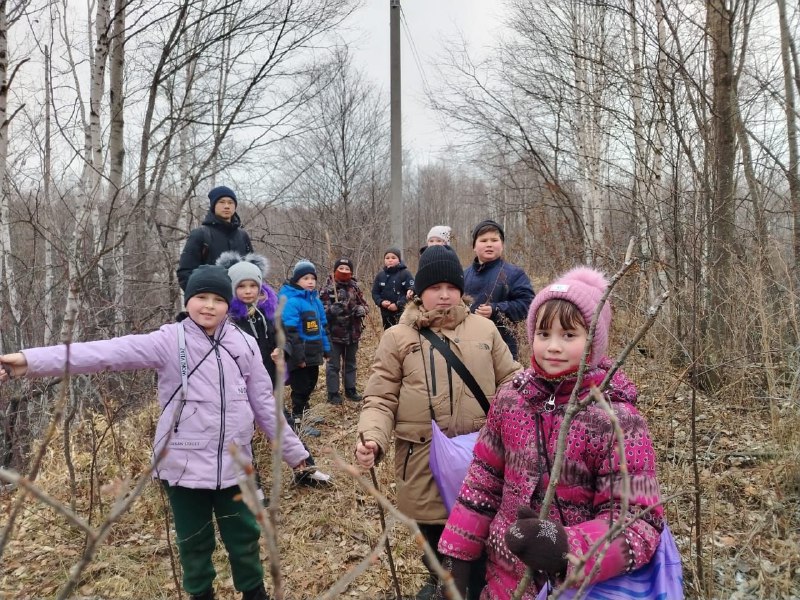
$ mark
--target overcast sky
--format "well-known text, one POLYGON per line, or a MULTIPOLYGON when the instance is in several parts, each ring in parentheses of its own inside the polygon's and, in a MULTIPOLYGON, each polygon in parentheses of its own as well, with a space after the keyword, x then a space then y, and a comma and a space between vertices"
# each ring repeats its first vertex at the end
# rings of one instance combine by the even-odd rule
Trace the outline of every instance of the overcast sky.
MULTIPOLYGON (((497 0, 401 0, 401 8, 404 18, 401 22, 403 145, 417 163, 435 159, 447 143, 441 119, 428 108, 424 95, 423 76, 413 54, 409 37, 413 42, 428 84, 435 85, 436 72, 434 65, 441 56, 448 42, 457 42, 463 37, 469 44, 472 55, 479 56, 491 44, 499 29, 503 4, 497 0)), ((389 67, 390 0, 365 0, 363 7, 359 8, 347 23, 347 30, 344 34, 352 50, 355 65, 383 90, 388 99, 390 86, 389 67)))

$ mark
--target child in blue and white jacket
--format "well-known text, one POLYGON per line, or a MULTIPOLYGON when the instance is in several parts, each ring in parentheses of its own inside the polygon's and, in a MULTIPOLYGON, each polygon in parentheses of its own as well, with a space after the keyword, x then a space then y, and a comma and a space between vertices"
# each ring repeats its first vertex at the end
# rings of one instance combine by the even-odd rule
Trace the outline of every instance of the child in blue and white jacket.
POLYGON ((303 412, 309 408, 309 398, 316 385, 320 367, 328 356, 331 348, 327 332, 327 322, 325 312, 316 290, 317 278, 315 265, 307 260, 300 260, 295 266, 289 279, 280 289, 279 296, 287 299, 280 316, 287 338, 285 354, 291 388, 292 414, 295 420, 302 419, 303 412))

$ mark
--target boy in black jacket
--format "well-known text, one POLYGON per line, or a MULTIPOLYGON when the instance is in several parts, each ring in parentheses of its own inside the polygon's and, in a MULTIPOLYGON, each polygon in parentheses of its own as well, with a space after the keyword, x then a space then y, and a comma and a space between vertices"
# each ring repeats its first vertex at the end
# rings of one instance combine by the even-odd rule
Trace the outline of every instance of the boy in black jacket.
POLYGON ((384 330, 397 324, 407 300, 407 292, 413 289, 414 283, 414 278, 401 259, 401 251, 397 248, 388 248, 384 255, 384 268, 376 275, 372 290, 372 297, 376 305, 380 307, 384 330))

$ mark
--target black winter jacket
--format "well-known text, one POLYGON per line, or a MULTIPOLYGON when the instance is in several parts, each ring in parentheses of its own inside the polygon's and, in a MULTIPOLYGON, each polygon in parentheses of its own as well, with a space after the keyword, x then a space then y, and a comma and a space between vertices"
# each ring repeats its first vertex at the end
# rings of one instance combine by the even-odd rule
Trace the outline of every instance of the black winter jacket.
MULTIPOLYGON (((403 262, 399 262, 398 264, 392 267, 385 267, 376 275, 372 289, 372 298, 376 305, 380 307, 382 300, 388 300, 398 306, 398 313, 402 311, 407 301, 406 294, 408 289, 413 289, 414 283, 414 277, 403 262)), ((381 312, 391 312, 381 307, 381 312)))
POLYGON ((202 226, 191 231, 181 254, 177 274, 178 279, 181 289, 185 290, 188 279, 194 269, 201 265, 213 265, 222 253, 229 250, 244 255, 253 251, 252 244, 248 234, 241 226, 239 215, 235 213, 230 223, 220 219, 213 213, 209 211, 204 220, 202 226))
POLYGON ((277 345, 275 323, 271 320, 267 319, 260 310, 256 310, 252 317, 236 318, 229 316, 230 320, 240 329, 256 338, 257 344, 261 353, 263 363, 268 372, 274 388, 276 375, 276 366, 271 356, 277 345))

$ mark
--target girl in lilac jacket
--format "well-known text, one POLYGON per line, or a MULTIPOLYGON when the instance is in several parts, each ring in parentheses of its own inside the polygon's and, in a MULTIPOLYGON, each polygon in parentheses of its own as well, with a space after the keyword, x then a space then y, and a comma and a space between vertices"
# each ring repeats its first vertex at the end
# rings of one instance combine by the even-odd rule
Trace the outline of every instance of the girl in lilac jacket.
MULTIPOLYGON (((471 565, 485 550, 487 558, 486 584, 480 600, 505 600, 511 597, 528 566, 535 574, 521 598, 533 600, 546 579, 557 580, 573 573, 575 567, 566 555, 583 558, 614 522, 625 517, 629 526, 611 542, 604 554, 589 556, 584 571, 593 583, 630 571, 649 562, 657 547, 663 525, 654 451, 645 419, 635 408, 636 388, 619 370, 605 392, 624 434, 624 446, 631 491, 625 513, 617 442, 608 414, 594 403, 576 415, 570 426, 562 471, 547 518, 537 519, 548 486, 559 432, 588 337, 587 329, 608 283, 599 272, 583 267, 572 270, 538 294, 530 306, 527 327, 533 351, 532 366, 498 391, 474 450, 473 459, 438 546, 463 596, 471 565)), ((611 310, 606 303, 600 313, 578 396, 582 400, 601 383, 612 364, 606 357, 611 310)))
POLYGON ((68 369, 71 374, 156 368, 158 375, 158 392, 161 411, 154 442, 154 457, 167 450, 156 464, 154 475, 166 488, 173 512, 182 567, 184 588, 195 599, 212 599, 215 573, 211 559, 215 543, 212 517, 214 513, 230 559, 234 584, 246 600, 267 599, 259 553, 260 527, 241 499, 237 479, 241 473, 228 448, 235 444, 242 455, 252 461, 251 441, 255 422, 271 440, 276 437, 278 418, 283 421, 282 457, 292 468, 303 469, 309 454, 285 420, 281 410, 276 413, 271 382, 255 340, 225 320, 232 293, 231 281, 223 267, 201 265, 190 276, 185 293, 188 316, 151 333, 83 343, 70 344, 68 367, 66 346, 29 349, 19 353, 0 356, 0 383, 12 376, 56 376, 68 369))

